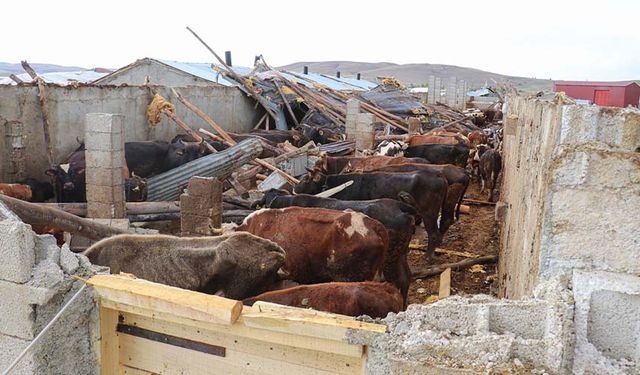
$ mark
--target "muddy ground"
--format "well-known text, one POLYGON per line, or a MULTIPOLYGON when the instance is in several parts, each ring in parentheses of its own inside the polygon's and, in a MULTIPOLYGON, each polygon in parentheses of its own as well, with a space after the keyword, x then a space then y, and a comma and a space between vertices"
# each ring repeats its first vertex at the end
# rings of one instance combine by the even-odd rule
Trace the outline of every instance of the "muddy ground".
MULTIPOLYGON (((497 228, 494 216, 494 206, 470 205, 470 214, 460 214, 460 220, 454 223, 445 235, 439 249, 470 253, 480 255, 498 255, 498 243, 497 228)), ((496 270, 496 263, 473 267, 474 273, 469 268, 451 272, 451 294, 463 295, 484 293, 493 294, 492 282, 495 278, 496 270)), ((439 276, 434 276, 423 279, 413 280, 410 286, 408 303, 424 303, 431 296, 438 296, 439 284, 439 276)), ((466 257, 447 254, 436 255, 431 263, 427 263, 423 251, 419 250, 411 250, 409 254, 409 263, 412 271, 417 271, 440 264, 457 262, 467 259, 466 257)), ((486 193, 480 196, 477 182, 473 181, 464 197, 468 198, 486 201, 487 197, 486 193)), ((423 226, 419 226, 412 240, 425 246, 428 240, 423 226)))

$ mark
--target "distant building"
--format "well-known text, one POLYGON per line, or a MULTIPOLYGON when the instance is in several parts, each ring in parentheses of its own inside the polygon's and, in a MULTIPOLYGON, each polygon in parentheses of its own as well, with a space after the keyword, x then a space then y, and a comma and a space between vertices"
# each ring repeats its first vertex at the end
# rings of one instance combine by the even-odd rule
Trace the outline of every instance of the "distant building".
POLYGON ((576 99, 587 100, 595 104, 603 106, 626 107, 630 105, 638 108, 640 101, 640 86, 637 82, 631 81, 607 82, 575 81, 554 81, 554 92, 564 92, 569 96, 576 99))

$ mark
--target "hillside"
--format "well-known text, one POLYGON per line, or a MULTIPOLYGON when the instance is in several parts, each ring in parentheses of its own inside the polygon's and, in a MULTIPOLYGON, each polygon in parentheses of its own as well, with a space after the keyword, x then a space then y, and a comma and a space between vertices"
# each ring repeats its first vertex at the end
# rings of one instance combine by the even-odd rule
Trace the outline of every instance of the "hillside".
POLYGON ((552 89, 552 82, 548 80, 508 76, 484 71, 477 69, 449 65, 435 64, 397 64, 385 62, 377 63, 367 63, 344 61, 329 61, 325 62, 299 62, 280 67, 282 69, 296 71, 302 71, 304 65, 308 66, 311 72, 333 75, 339 70, 343 76, 353 76, 357 73, 361 73, 363 79, 374 81, 380 76, 392 76, 410 86, 425 86, 429 75, 439 76, 444 79, 453 76, 466 80, 469 84, 469 88, 480 88, 487 83, 492 85, 494 80, 498 82, 509 81, 519 90, 533 92, 552 89))
MULTIPOLYGON (((72 66, 64 66, 52 64, 48 64, 30 63, 33 69, 38 73, 61 72, 76 71, 87 70, 84 68, 72 66)), ((8 76, 13 73, 14 74, 20 74, 25 72, 22 67, 20 63, 12 63, 0 62, 0 76, 8 76)))

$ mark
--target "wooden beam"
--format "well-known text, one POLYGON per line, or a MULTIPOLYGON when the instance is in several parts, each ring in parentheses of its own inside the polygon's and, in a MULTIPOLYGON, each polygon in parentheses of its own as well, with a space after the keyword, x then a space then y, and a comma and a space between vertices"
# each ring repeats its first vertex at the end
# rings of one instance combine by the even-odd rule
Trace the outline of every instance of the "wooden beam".
POLYGON ((14 74, 10 74, 9 76, 12 80, 18 84, 23 83, 24 81, 18 77, 18 76, 14 74))
POLYGON ((438 299, 442 299, 450 296, 451 292, 450 290, 451 286, 451 268, 447 268, 440 274, 439 291, 438 299))
POLYGON ((463 202, 474 205, 488 205, 495 206, 496 204, 495 202, 483 201, 471 199, 465 199, 467 198, 463 199, 463 202))
POLYGON ((284 104, 293 120, 296 126, 297 127, 301 126, 287 100, 285 95, 283 92, 279 82, 275 80, 273 80, 274 85, 275 84, 276 88, 282 99, 284 103, 284 104))
POLYGON ((101 374, 106 375, 117 374, 119 366, 119 337, 116 328, 118 321, 118 312, 104 307, 100 306, 100 361, 101 374))
POLYGON ((145 280, 116 275, 95 275, 86 282, 94 288, 101 299, 140 307, 193 319, 221 324, 233 324, 238 318, 242 310, 242 303, 238 301, 150 282, 145 280))
POLYGON ((29 224, 41 224, 51 226, 67 232, 76 233, 93 240, 97 240, 114 235, 121 234, 126 232, 122 230, 79 217, 55 208, 45 207, 38 204, 26 202, 0 194, 0 201, 4 204, 24 221, 29 224))
POLYGON ((45 87, 44 80, 36 74, 36 73, 26 60, 21 62, 23 69, 36 81, 38 88, 38 97, 40 105, 43 124, 43 130, 47 160, 50 167, 54 166, 53 150, 50 133, 49 113, 47 92, 45 87))
POLYGON ((459 262, 453 263, 443 264, 433 267, 418 271, 412 273, 412 279, 423 278, 438 275, 444 271, 445 269, 450 268, 453 270, 457 270, 469 267, 476 264, 481 264, 492 263, 496 262, 498 257, 494 255, 487 255, 480 257, 467 259, 459 262))
POLYGON ((196 132, 191 129, 187 124, 170 111, 166 110, 162 110, 162 114, 163 113, 172 120, 180 127, 187 132, 190 136, 194 138, 195 141, 199 143, 203 143, 208 150, 212 153, 217 153, 217 150, 212 146, 206 142, 204 142, 203 138, 196 132))
POLYGON ((235 142, 223 128, 219 125, 207 114, 189 101, 173 88, 170 89, 180 102, 181 102, 188 108, 210 125, 221 137, 231 144, 235 144, 235 142))

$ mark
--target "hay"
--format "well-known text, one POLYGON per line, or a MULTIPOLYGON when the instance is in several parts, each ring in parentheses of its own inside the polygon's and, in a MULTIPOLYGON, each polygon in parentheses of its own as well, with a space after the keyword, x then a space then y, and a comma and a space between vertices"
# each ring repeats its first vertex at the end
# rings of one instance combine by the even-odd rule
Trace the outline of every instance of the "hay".
POLYGON ((149 125, 152 127, 156 126, 161 120, 161 112, 166 111, 171 113, 175 113, 175 106, 169 102, 159 94, 155 94, 152 100, 147 109, 147 114, 149 125))

